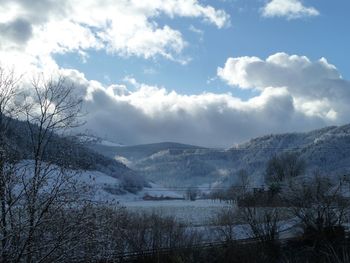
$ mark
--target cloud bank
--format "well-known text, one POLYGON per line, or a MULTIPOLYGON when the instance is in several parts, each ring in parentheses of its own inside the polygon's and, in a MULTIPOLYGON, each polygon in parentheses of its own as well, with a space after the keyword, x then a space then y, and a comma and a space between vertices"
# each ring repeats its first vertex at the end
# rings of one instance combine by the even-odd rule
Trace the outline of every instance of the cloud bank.
POLYGON ((350 82, 342 78, 335 66, 328 63, 324 57, 314 62, 304 56, 290 55, 283 53, 277 53, 263 60, 257 57, 248 57, 228 58, 224 66, 218 68, 218 77, 236 89, 254 89, 259 94, 247 100, 243 100, 230 93, 221 94, 205 93, 197 95, 183 95, 165 88, 138 83, 135 79, 127 79, 127 82, 116 85, 105 86, 95 81, 88 81, 83 74, 73 70, 65 70, 64 74, 76 83, 86 100, 85 107, 88 112, 86 129, 92 130, 98 134, 126 144, 172 141, 210 146, 228 147, 233 144, 264 134, 294 131, 303 131, 330 125, 346 123, 350 121, 348 113, 350 109, 350 82))

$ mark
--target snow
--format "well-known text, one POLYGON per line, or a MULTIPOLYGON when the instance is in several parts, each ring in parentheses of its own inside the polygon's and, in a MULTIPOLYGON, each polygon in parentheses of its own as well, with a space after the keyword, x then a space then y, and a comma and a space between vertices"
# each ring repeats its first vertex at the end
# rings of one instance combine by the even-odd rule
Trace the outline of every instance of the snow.
POLYGON ((99 144, 104 146, 113 147, 123 147, 123 145, 119 143, 117 143, 110 141, 102 139, 99 144))
POLYGON ((170 153, 166 150, 156 153, 140 160, 133 164, 133 168, 142 173, 148 179, 165 185, 174 186, 197 186, 203 184, 212 184, 218 182, 223 186, 228 186, 237 180, 237 174, 240 169, 246 170, 250 176, 249 180, 251 187, 259 187, 264 184, 266 164, 271 157, 286 152, 296 152, 300 157, 306 161, 306 176, 312 175, 314 170, 318 170, 321 168, 324 173, 331 177, 350 173, 350 159, 349 155, 350 143, 350 125, 336 127, 328 127, 323 129, 302 133, 292 133, 263 136, 235 146, 226 151, 211 149, 207 149, 192 151, 179 151, 170 153), (230 180, 225 180, 229 177, 230 180))
POLYGON ((85 172, 79 176, 78 180, 93 188, 91 199, 97 202, 114 206, 115 205, 119 205, 124 207, 129 211, 137 213, 143 213, 150 214, 154 213, 165 217, 169 216, 173 217, 180 222, 187 225, 207 225, 222 208, 229 207, 227 203, 209 200, 198 200, 194 201, 178 200, 147 201, 142 199, 145 195, 149 195, 153 197, 159 197, 182 198, 182 194, 177 193, 159 185, 154 183, 149 184, 152 187, 145 188, 136 194, 128 193, 121 195, 114 195, 106 191, 106 187, 114 187, 118 188, 119 180, 111 177, 99 172, 85 172))
POLYGON ((106 192, 106 188, 118 190, 120 187, 120 183, 119 179, 109 176, 101 172, 95 171, 85 171, 78 174, 75 178, 80 185, 89 187, 90 188, 87 194, 88 198, 89 198, 93 201, 101 203, 116 203, 118 196, 107 191, 106 192))
MULTIPOLYGON (((95 171, 85 171, 80 173, 79 173, 76 179, 78 182, 91 188, 90 195, 92 200, 95 201, 112 204, 130 202, 145 203, 149 203, 152 201, 144 201, 143 199, 146 195, 154 197, 182 198, 182 195, 168 189, 160 185, 154 183, 150 183, 150 187, 146 187, 140 191, 135 194, 133 193, 125 192, 122 194, 113 194, 105 189, 123 190, 120 187, 120 183, 119 179, 112 177, 101 172, 95 171)), ((161 201, 157 201, 158 203, 161 201)))
POLYGON ((121 147, 125 145, 108 140, 104 139, 103 139, 99 137, 93 135, 89 135, 79 134, 75 136, 79 139, 80 142, 87 143, 98 144, 103 146, 114 147, 121 147))
POLYGON ((164 197, 179 198, 183 198, 183 196, 182 195, 170 190, 169 189, 158 184, 153 183, 149 183, 151 187, 144 188, 140 193, 142 196, 147 195, 153 196, 156 197, 164 197))
POLYGON ((182 194, 177 193, 159 185, 154 183, 150 183, 150 187, 145 188, 136 194, 128 193, 121 195, 115 195, 110 193, 105 190, 108 187, 113 187, 118 188, 119 184, 119 180, 99 172, 84 172, 77 178, 81 182, 93 188, 91 198, 92 200, 103 204, 114 205, 120 205, 124 207, 129 211, 133 212, 150 214, 154 213, 163 216, 169 216, 173 217, 180 222, 187 225, 206 225, 210 223, 213 218, 220 210, 232 206, 227 203, 209 200, 198 200, 194 201, 182 200, 144 201, 143 198, 146 194, 153 197, 159 197, 182 198, 182 194))
MULTIPOLYGON (((75 179, 79 185, 86 186, 90 188, 86 195, 91 200, 100 204, 125 207, 130 212, 142 214, 157 214, 163 217, 174 217, 176 221, 180 222, 186 227, 197 230, 202 233, 206 241, 220 241, 223 237, 218 230, 221 226, 213 226, 215 216, 224 209, 237 209, 235 205, 224 202, 203 199, 194 201, 182 200, 146 201, 142 199, 145 194, 151 195, 157 197, 166 196, 180 199, 181 195, 157 184, 151 182, 150 187, 144 189, 136 194, 129 193, 121 195, 111 193, 105 189, 110 188, 119 189, 121 182, 117 179, 97 171, 83 171, 83 172, 71 170, 69 173, 76 174, 75 179)), ((295 218, 279 222, 278 226, 280 234, 280 238, 286 238, 295 236, 300 229, 296 226, 299 221, 295 218)), ((233 230, 235 239, 244 239, 252 237, 249 225, 234 225, 233 230)), ((22 163, 27 171, 31 171, 32 161, 28 160, 22 163)), ((59 171, 51 173, 53 178, 59 171)), ((50 187, 48 183, 46 191, 49 191, 50 187)))
POLYGON ((114 158, 116 161, 120 162, 129 167, 133 166, 132 165, 132 162, 125 157, 123 156, 116 155, 114 158))
POLYGON ((209 200, 198 200, 194 201, 180 200, 166 200, 164 201, 122 201, 121 205, 126 207, 127 210, 133 212, 150 214, 154 213, 166 217, 171 216, 181 223, 188 225, 195 226, 202 226, 210 224, 216 214, 224 208, 230 207, 232 206, 224 202, 220 202, 209 200))

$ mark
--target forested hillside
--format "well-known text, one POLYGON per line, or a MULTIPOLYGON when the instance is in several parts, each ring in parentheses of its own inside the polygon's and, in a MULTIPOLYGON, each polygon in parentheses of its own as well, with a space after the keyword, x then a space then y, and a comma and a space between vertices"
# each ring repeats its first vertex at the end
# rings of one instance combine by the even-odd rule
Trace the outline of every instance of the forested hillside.
POLYGON ((170 186, 195 186, 223 181, 227 184, 233 184, 237 178, 237 172, 243 169, 249 173, 252 184, 258 186, 264 183, 266 164, 272 157, 284 152, 294 152, 306 161, 308 173, 320 168, 331 176, 348 173, 350 169, 350 125, 334 126, 303 133, 291 133, 262 136, 228 149, 213 149, 198 147, 173 144, 160 144, 162 148, 157 148, 153 145, 147 145, 128 147, 118 147, 100 146, 94 147, 98 152, 107 156, 116 156, 127 159, 130 166, 148 179, 170 186), (138 151, 134 153, 133 149, 137 149, 138 151))

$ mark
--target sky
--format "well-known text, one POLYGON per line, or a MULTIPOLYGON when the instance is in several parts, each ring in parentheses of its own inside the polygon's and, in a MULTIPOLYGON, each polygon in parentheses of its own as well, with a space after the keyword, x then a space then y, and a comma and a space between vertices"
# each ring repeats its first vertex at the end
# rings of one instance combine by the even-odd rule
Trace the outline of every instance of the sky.
POLYGON ((46 76, 61 74, 73 83, 78 95, 84 98, 84 125, 78 129, 127 145, 171 141, 214 147, 228 147, 255 137, 274 133, 307 131, 331 125, 342 125, 350 122, 350 77, 349 56, 350 36, 348 32, 350 2, 346 0, 331 1, 325 0, 116 0, 0 0, 0 65, 25 75, 27 79, 42 72, 46 76))

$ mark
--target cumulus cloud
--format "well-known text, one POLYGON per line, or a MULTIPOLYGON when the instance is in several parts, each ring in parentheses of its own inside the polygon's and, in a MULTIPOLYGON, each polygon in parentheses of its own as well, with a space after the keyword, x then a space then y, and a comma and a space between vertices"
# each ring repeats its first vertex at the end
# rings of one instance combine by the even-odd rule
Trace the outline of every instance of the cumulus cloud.
POLYGON ((218 10, 211 6, 202 4, 195 0, 150 0, 146 1, 126 0, 115 1, 93 0, 64 0, 60 1, 44 0, 2 0, 0 6, 0 32, 2 36, 0 42, 0 60, 6 61, 9 52, 13 58, 23 55, 22 60, 29 59, 28 64, 34 64, 38 66, 49 64, 55 66, 52 60, 52 55, 59 53, 76 52, 84 56, 88 50, 105 50, 110 53, 122 56, 136 56, 148 59, 158 56, 184 63, 189 61, 180 54, 188 44, 180 31, 168 25, 158 25, 157 20, 160 16, 197 18, 221 28, 229 23, 229 15, 222 10, 218 10))
POLYGON ((331 64, 324 58, 314 61, 304 56, 290 55, 283 53, 277 53, 270 56, 265 60, 255 57, 248 57, 228 58, 223 68, 219 67, 217 71, 219 77, 230 85, 243 89, 254 89, 260 91, 272 88, 279 88, 284 87, 293 98, 294 104, 297 110, 308 116, 317 116, 325 120, 340 121, 349 121, 347 114, 349 109, 348 102, 350 98, 350 85, 349 81, 343 79, 335 66, 331 64))
POLYGON ((307 7, 303 5, 302 1, 298 0, 271 0, 263 7, 262 11, 262 15, 265 17, 285 17, 288 19, 295 19, 305 17, 313 16, 317 16, 319 15, 319 11, 313 7, 307 7))

